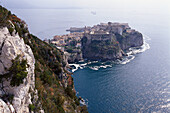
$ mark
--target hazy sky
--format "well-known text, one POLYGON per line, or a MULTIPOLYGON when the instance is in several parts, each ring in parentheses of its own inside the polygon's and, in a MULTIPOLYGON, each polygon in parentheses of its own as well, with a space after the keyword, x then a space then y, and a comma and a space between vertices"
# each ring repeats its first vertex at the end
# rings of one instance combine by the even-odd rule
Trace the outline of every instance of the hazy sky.
POLYGON ((149 8, 168 8, 169 4, 170 4, 170 0, 0 0, 2 5, 9 8, 149 8))

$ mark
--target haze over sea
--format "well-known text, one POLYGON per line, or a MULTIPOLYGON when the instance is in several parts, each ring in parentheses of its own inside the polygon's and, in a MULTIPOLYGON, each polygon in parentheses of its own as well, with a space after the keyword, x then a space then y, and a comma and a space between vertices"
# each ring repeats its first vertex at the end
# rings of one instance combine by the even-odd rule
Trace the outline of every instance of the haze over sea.
POLYGON ((157 8, 135 8, 123 8, 101 9, 12 9, 12 13, 13 12, 24 20, 29 26, 30 31, 37 36, 42 39, 51 38, 55 35, 60 34, 66 34, 65 30, 71 27, 78 27, 91 26, 97 24, 101 22, 124 22, 129 23, 130 26, 144 34, 150 40, 146 40, 150 47, 151 48, 144 52, 134 55, 136 58, 125 64, 119 64, 111 63, 106 69, 104 64, 98 63, 91 64, 82 69, 75 71, 73 76, 76 90, 78 92, 78 96, 80 96, 85 99, 90 113, 103 113, 105 112, 118 113, 153 112, 170 112, 170 16, 169 9, 165 8, 157 8), (96 15, 92 14, 91 11, 96 12, 96 15))

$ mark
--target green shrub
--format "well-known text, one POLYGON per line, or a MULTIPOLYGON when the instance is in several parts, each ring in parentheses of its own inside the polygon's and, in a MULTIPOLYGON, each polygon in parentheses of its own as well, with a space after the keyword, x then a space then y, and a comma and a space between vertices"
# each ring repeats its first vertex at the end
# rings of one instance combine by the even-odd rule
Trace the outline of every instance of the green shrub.
POLYGON ((56 101, 57 99, 56 103, 57 105, 62 106, 64 102, 64 100, 61 95, 58 95, 56 101))
POLYGON ((34 111, 36 107, 32 104, 29 104, 29 109, 30 111, 34 111))
POLYGON ((12 34, 14 30, 12 27, 9 27, 8 29, 11 35, 12 35, 12 34))
POLYGON ((35 66, 35 70, 39 72, 41 72, 41 70, 38 63, 36 61, 35 66))
POLYGON ((84 104, 81 108, 81 111, 79 112, 84 113, 88 113, 87 108, 84 104))
POLYGON ((40 75, 41 80, 45 83, 44 84, 46 83, 50 85, 52 84, 52 76, 51 78, 52 74, 50 71, 46 70, 40 75))
POLYGON ((75 104, 78 105, 80 105, 80 101, 76 98, 75 100, 75 104))
POLYGON ((27 60, 22 59, 22 61, 20 61, 19 56, 20 58, 19 54, 13 61, 12 59, 12 65, 9 69, 9 74, 12 75, 12 80, 11 78, 10 85, 13 86, 18 86, 22 83, 23 83, 24 78, 26 78, 28 73, 27 71, 26 73, 27 64, 27 60))
POLYGON ((64 109, 62 108, 64 107, 59 106, 57 107, 59 111, 59 113, 65 113, 64 109))
POLYGON ((19 60, 20 56, 19 54, 13 61, 12 59, 12 66, 8 69, 9 73, 2 75, 0 75, 0 83, 3 84, 3 78, 7 79, 7 81, 10 77, 11 78, 10 85, 14 87, 14 86, 18 86, 23 83, 24 78, 26 78, 28 73, 27 71, 26 73, 27 64, 27 60, 22 59, 20 62, 20 58, 19 60))
POLYGON ((66 94, 72 98, 76 97, 75 96, 75 93, 73 92, 71 87, 69 85, 65 90, 66 94))

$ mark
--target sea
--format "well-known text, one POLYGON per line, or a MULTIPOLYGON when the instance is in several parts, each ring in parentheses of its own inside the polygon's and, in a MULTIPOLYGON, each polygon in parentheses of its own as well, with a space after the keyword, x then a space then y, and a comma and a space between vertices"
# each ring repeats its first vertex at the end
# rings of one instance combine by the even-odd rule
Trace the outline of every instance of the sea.
POLYGON ((84 8, 74 9, 11 9, 13 13, 14 13, 25 21, 28 25, 30 32, 38 37, 43 40, 46 39, 52 39, 56 35, 60 35, 67 34, 66 29, 69 29, 71 27, 81 27, 90 26, 102 23, 113 22, 128 23, 131 28, 136 30, 142 33, 144 37, 144 46, 137 48, 131 48, 128 53, 128 57, 124 57, 122 61, 118 60, 113 62, 114 61, 100 62, 96 61, 90 62, 81 62, 77 64, 69 64, 75 68, 71 71, 75 72, 72 76, 74 80, 75 88, 77 92, 77 97, 81 96, 84 101, 80 101, 82 105, 87 105, 89 113, 166 113, 170 112, 170 14, 168 9, 163 7, 158 7, 152 8, 152 6, 149 8, 125 8, 121 7, 117 8, 107 8, 103 9, 99 8, 93 9, 88 9, 84 8))

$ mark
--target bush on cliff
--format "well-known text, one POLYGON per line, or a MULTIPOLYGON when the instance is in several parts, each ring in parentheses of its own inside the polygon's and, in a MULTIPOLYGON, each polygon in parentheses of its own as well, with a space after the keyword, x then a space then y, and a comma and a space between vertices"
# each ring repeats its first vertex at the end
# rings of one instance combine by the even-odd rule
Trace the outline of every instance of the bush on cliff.
POLYGON ((26 78, 28 73, 26 70, 27 66, 27 60, 22 59, 20 62, 20 58, 19 60, 20 56, 17 56, 14 61, 13 59, 12 62, 13 63, 11 67, 9 69, 9 74, 12 75, 12 80, 11 78, 10 85, 13 86, 18 86, 23 83, 24 78, 26 78))
POLYGON ((2 83, 4 79, 3 78, 7 79, 6 80, 10 79, 10 85, 13 86, 18 86, 23 83, 24 78, 26 78, 28 73, 26 70, 27 66, 27 60, 22 59, 21 61, 20 59, 20 55, 19 55, 13 60, 12 61, 12 65, 7 71, 9 72, 3 75, 0 75, 0 83, 2 83))
POLYGON ((72 98, 76 97, 75 96, 75 93, 73 92, 71 87, 67 87, 65 90, 66 94, 72 98))
POLYGON ((52 84, 52 78, 50 77, 52 74, 49 70, 45 70, 40 76, 40 77, 44 84, 46 83, 50 85, 52 84))

